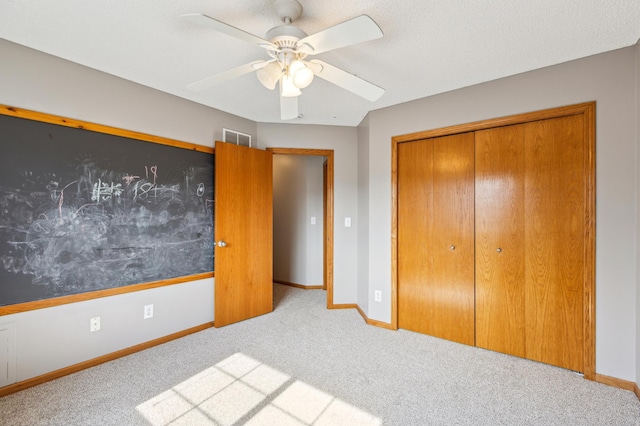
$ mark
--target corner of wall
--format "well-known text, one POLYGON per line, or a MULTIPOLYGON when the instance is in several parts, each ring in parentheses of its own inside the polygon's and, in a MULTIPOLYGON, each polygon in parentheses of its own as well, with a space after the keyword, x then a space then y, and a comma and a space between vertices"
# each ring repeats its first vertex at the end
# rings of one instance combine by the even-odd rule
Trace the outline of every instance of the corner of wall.
POLYGON ((635 392, 640 400, 640 213, 640 140, 640 40, 638 40, 635 46, 635 57, 636 55, 635 69, 636 85, 635 83, 636 114, 635 118, 636 156, 636 249, 636 307, 635 311, 636 315, 636 383, 635 392))
POLYGON ((362 313, 368 313, 369 285, 368 287, 369 277, 369 115, 367 115, 357 128, 357 164, 358 168, 357 183, 358 205, 358 256, 357 303, 362 313))

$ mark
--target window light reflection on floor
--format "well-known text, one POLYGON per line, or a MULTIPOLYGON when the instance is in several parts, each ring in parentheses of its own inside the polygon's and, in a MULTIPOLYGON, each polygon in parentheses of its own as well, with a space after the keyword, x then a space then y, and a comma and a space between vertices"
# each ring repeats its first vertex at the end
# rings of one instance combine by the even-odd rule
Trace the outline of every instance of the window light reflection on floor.
POLYGON ((237 353, 188 379, 174 387, 139 405, 137 409, 152 426, 179 425, 232 425, 240 421, 247 425, 311 425, 315 426, 332 425, 381 425, 380 419, 345 402, 298 380, 294 380, 289 376, 241 353, 237 353))

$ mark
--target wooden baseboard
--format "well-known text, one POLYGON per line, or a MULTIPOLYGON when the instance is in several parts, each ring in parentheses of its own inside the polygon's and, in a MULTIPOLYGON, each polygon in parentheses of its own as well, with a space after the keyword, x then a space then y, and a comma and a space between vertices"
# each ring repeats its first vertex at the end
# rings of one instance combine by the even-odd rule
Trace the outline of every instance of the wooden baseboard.
POLYGON ((327 307, 329 309, 353 309, 358 308, 358 305, 356 304, 332 304, 327 307))
POLYGON ((366 324, 387 329, 392 330, 397 330, 397 328, 393 327, 390 323, 386 323, 381 321, 369 319, 367 316, 358 304, 333 304, 329 306, 328 305, 328 309, 357 309, 357 310, 363 318, 365 320, 366 324))
POLYGON ((634 382, 616 378, 614 377, 599 374, 595 374, 595 381, 601 383, 633 392, 640 401, 640 388, 638 384, 634 382))
POLYGON ((611 386, 631 391, 636 393, 636 395, 640 398, 638 389, 638 385, 634 382, 621 379, 613 377, 600 374, 596 374, 595 381, 601 383, 611 386))
POLYGON ((392 324, 383 322, 381 321, 370 319, 359 306, 360 305, 356 305, 358 311, 368 325, 376 326, 379 327, 391 330, 397 330, 397 328, 393 327, 392 324))
MULTIPOLYGON (((358 304, 331 304, 327 306, 327 309, 357 309, 360 314, 364 319, 367 324, 387 329, 393 330, 397 330, 397 327, 393 327, 391 324, 380 321, 369 319, 359 306, 358 304)), ((307 286, 295 283, 279 280, 274 279, 273 282, 285 285, 309 290, 312 289, 323 289, 323 286, 307 286)))
MULTIPOLYGON (((129 355, 164 343, 213 327, 213 322, 210 322, 162 337, 89 360, 45 374, 20 382, 0 388, 0 398, 5 396, 61 377, 129 355)), ((640 388, 637 383, 600 374, 596 374, 596 382, 634 392, 640 401, 640 388)), ((349 309, 356 308, 367 324, 391 330, 398 330, 390 324, 380 321, 369 319, 359 305, 355 304, 337 304, 332 306, 328 309, 349 309)))
POLYGON ((323 285, 310 285, 312 286, 294 283, 281 280, 275 280, 274 278, 273 282, 293 287, 298 288, 309 290, 323 289, 323 285))
POLYGON ((10 385, 0 388, 0 397, 2 397, 61 377, 123 357, 188 335, 213 327, 213 322, 210 322, 194 327, 143 343, 98 357, 29 379, 10 385))

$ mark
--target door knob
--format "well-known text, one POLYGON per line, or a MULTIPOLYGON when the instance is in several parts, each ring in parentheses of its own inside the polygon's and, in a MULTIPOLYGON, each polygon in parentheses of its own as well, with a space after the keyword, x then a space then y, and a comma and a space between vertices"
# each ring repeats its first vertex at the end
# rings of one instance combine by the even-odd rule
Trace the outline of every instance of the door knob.
POLYGON ((451 245, 450 248, 451 250, 455 250, 455 246, 453 245, 451 245))
POLYGON ((227 245, 227 243, 225 241, 221 240, 220 241, 219 240, 217 244, 218 246, 219 247, 226 247, 227 245))
POLYGON ((502 249, 501 248, 497 248, 496 252, 497 251, 499 253, 503 252, 502 251, 502 249))

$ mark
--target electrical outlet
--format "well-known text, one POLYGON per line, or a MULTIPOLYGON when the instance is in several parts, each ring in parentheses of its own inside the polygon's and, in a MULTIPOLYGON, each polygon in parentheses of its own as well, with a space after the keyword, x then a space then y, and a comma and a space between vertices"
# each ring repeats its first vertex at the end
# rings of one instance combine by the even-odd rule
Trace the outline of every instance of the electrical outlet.
POLYGON ((376 290, 374 293, 374 301, 377 302, 381 302, 382 297, 381 292, 380 290, 376 290))
POLYGON ((101 327, 100 317, 98 316, 99 317, 94 317, 90 319, 90 332, 92 332, 99 331, 101 327))
POLYGON ((144 319, 148 319, 153 317, 153 310, 154 306, 153 304, 149 304, 144 306, 144 319))

